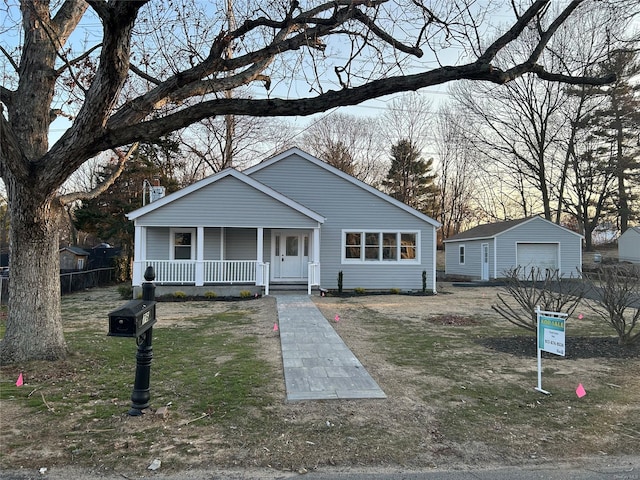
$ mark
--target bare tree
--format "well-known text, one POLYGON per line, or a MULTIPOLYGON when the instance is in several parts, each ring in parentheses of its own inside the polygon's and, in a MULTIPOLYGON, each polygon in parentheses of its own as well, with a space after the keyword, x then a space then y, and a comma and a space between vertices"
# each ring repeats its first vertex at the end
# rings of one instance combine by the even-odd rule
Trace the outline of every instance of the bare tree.
POLYGON ((442 238, 445 239, 460 232, 464 226, 471 223, 474 193, 476 186, 474 181, 475 177, 473 152, 460 124, 462 113, 447 104, 438 110, 435 122, 435 145, 439 162, 437 170, 437 182, 440 192, 440 206, 437 218, 442 225, 441 230, 442 238))
POLYGON ((378 126, 374 119, 337 112, 321 118, 310 125, 302 137, 302 145, 308 151, 329 164, 369 184, 376 184, 386 172, 386 158, 379 154, 384 151, 380 137, 378 126))
POLYGON ((486 81, 500 86, 530 72, 547 82, 609 83, 614 75, 597 78, 572 77, 548 64, 543 53, 558 29, 592 0, 572 0, 558 13, 549 8, 550 0, 532 0, 520 8, 512 1, 511 23, 504 28, 486 23, 490 18, 481 7, 447 1, 398 3, 388 0, 340 0, 304 6, 296 1, 269 2, 258 6, 252 1, 234 5, 237 28, 227 29, 226 2, 179 2, 63 0, 52 5, 48 0, 23 0, 19 5, 7 0, 5 22, 20 20, 2 36, 0 53, 7 73, 0 88, 0 173, 7 189, 10 221, 11 264, 9 310, 0 356, 3 362, 63 358, 66 354, 60 309, 58 238, 64 204, 100 194, 123 168, 135 142, 150 142, 209 117, 243 115, 260 117, 308 115, 390 94, 463 79, 486 81), (107 150, 117 151, 121 167, 101 186, 92 191, 58 195, 59 188, 85 161, 107 150), (443 45, 476 53, 471 59, 428 70, 413 60, 440 52, 443 45), (497 62, 497 56, 523 34, 536 31, 536 42, 521 45, 520 58, 497 62), (54 144, 49 145, 49 129, 54 119, 61 114, 70 116, 74 122, 54 144), (226 98, 225 91, 256 84, 274 92, 257 99, 258 90, 251 96, 226 98), (309 83, 305 96, 294 93, 301 73, 309 83), (488 30, 495 40, 487 45, 480 40, 488 30), (22 35, 19 44, 8 45, 18 31, 22 35), (231 43, 236 46, 232 59, 225 54, 231 43), (335 48, 343 55, 331 55, 335 48))

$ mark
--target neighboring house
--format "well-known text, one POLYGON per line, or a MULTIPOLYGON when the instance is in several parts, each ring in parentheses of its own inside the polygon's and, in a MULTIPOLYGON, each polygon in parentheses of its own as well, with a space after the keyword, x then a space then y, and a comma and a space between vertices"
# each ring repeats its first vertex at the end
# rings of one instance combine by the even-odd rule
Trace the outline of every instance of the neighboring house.
POLYGON ((200 291, 217 291, 226 284, 253 286, 253 291, 278 284, 295 284, 311 292, 311 288, 336 289, 341 271, 344 290, 359 288, 374 290, 400 289, 420 291, 423 286, 422 274, 426 271, 426 289, 435 293, 436 221, 345 173, 294 147, 242 172, 227 169, 127 214, 135 224, 135 241, 133 287, 139 287, 143 281, 143 273, 148 266, 154 266, 157 286, 169 286, 166 293, 177 290, 174 285, 194 286, 200 291))
POLYGON ((634 227, 629 227, 618 239, 618 257, 619 261, 625 261, 635 263, 640 263, 640 226, 636 226, 634 227))
POLYGON ((81 248, 72 246, 68 246, 60 249, 60 271, 73 271, 84 270, 87 265, 87 260, 90 253, 81 248))
POLYGON ((518 266, 523 267, 523 275, 527 275, 532 267, 540 269, 557 271, 562 277, 579 276, 582 268, 582 235, 537 216, 522 219, 481 225, 451 237, 445 240, 445 274, 464 276, 472 279, 487 280, 505 277, 505 272, 518 266))

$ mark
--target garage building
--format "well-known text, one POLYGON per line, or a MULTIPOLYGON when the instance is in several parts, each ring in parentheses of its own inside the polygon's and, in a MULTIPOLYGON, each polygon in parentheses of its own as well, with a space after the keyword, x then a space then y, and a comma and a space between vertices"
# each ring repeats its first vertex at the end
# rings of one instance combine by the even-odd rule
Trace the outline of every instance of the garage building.
POLYGON ((520 265, 525 276, 532 268, 543 270, 557 271, 563 278, 575 277, 580 275, 582 264, 582 235, 540 217, 536 216, 521 219, 481 225, 451 237, 445 240, 445 274, 466 277, 476 280, 488 280, 504 278, 507 271, 520 265))

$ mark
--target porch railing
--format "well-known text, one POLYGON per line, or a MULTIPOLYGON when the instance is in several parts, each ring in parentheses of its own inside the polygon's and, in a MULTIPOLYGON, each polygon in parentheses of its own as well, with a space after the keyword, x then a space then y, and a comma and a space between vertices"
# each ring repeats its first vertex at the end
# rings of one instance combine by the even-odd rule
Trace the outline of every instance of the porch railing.
POLYGON ((320 285, 320 263, 309 262, 308 267, 308 294, 311 295, 312 286, 316 286, 320 285))
POLYGON ((149 266, 153 267, 156 274, 155 283, 189 284, 196 285, 200 284, 229 283, 256 283, 256 270, 259 262, 252 260, 227 260, 215 261, 209 260, 200 262, 188 260, 147 260, 143 262, 143 271, 149 266))

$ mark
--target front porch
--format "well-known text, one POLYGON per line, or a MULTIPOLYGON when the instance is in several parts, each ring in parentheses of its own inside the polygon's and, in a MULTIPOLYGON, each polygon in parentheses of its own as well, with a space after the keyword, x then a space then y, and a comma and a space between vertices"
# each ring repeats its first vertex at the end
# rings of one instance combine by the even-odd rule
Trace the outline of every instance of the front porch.
POLYGON ((296 283, 306 284, 308 295, 314 286, 320 286, 319 230, 203 227, 187 228, 142 227, 136 227, 136 238, 144 240, 136 242, 132 284, 136 293, 144 281, 143 276, 147 267, 153 267, 155 274, 154 282, 160 291, 169 294, 179 290, 189 295, 203 295, 211 291, 221 296, 234 295, 243 290, 268 295, 272 285, 296 283))

